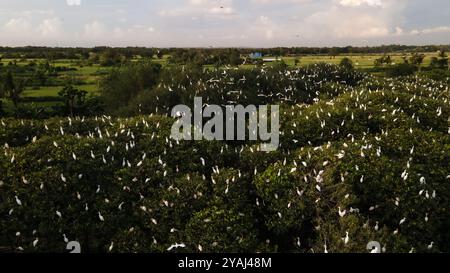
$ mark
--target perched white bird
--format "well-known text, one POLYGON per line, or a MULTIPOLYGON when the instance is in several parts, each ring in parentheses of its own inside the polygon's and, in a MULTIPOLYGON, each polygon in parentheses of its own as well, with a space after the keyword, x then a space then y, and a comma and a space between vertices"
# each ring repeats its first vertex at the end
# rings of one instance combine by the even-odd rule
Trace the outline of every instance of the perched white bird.
POLYGON ((17 205, 22 206, 22 203, 20 199, 16 196, 15 197, 15 198, 17 205))
POLYGON ((63 234, 63 239, 66 244, 67 242, 68 244, 69 240, 66 235, 67 234, 63 234))
POLYGON ((23 175, 22 177, 22 182, 25 184, 29 184, 29 182, 23 175))
POLYGON ((321 188, 320 185, 316 185, 316 187, 317 191, 321 192, 321 188))
POLYGON ((346 215, 347 211, 345 210, 342 211, 340 206, 339 208, 338 206, 338 212, 340 217, 344 217, 346 215))
POLYGON ((98 216, 100 221, 104 222, 105 220, 101 213, 99 212, 98 211, 98 216))
POLYGON ((346 235, 346 237, 344 238, 341 239, 343 240, 345 245, 347 245, 349 241, 349 233, 347 230, 346 235))
POLYGON ((420 184, 425 184, 426 182, 426 181, 425 177, 421 177, 420 180, 420 184))
POLYGON ((33 242, 32 244, 34 248, 35 246, 35 249, 37 245, 39 241, 39 240, 37 237, 33 242))

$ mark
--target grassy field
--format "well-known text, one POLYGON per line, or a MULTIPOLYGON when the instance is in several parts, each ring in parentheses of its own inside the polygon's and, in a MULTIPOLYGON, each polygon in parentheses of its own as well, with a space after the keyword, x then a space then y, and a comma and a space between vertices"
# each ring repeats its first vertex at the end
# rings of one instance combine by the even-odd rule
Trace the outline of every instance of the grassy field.
MULTIPOLYGON (((58 72, 57 78, 59 85, 27 86, 21 97, 29 99, 43 97, 48 98, 58 98, 58 93, 62 90, 64 86, 62 83, 67 79, 73 80, 75 88, 89 92, 87 96, 95 96, 99 94, 99 86, 101 78, 112 68, 108 67, 103 67, 99 65, 84 66, 79 64, 77 60, 63 59, 50 62, 53 67, 66 67, 74 70, 58 72)), ((44 59, 28 59, 24 60, 12 59, 1 59, 1 65, 6 66, 10 63, 15 63, 19 66, 25 66, 33 62, 39 64, 47 61, 44 59)), ((52 99, 48 101, 25 102, 21 103, 22 105, 40 107, 50 107, 61 103, 52 99)), ((2 99, 4 111, 9 112, 13 111, 14 109, 12 102, 7 99, 2 99)), ((26 75, 27 77, 31 75, 26 75)))
MULTIPOLYGON (((58 96, 58 92, 64 87, 62 86, 46 86, 44 87, 40 87, 39 89, 29 88, 25 91, 24 90, 23 96, 26 97, 56 97, 58 96)), ((76 88, 83 90, 88 92, 88 95, 97 95, 99 91, 98 89, 99 89, 98 85, 94 84, 88 84, 84 85, 76 85, 76 88)))
MULTIPOLYGON (((348 58, 352 60, 356 68, 370 68, 374 67, 375 60, 383 56, 382 54, 376 54, 364 55, 358 54, 356 55, 341 55, 334 57, 327 55, 304 56, 290 57, 282 57, 283 61, 287 64, 291 66, 295 66, 295 59, 299 59, 299 65, 308 65, 321 62, 333 64, 339 64, 343 58, 348 58)), ((402 56, 405 54, 389 54, 392 59, 394 64, 403 62, 402 56)), ((437 54, 434 53, 426 53, 423 65, 426 66, 431 62, 431 58, 437 54)))
MULTIPOLYGON (((298 66, 305 66, 318 63, 327 63, 336 65, 340 63, 343 58, 349 58, 353 63, 356 68, 361 69, 369 69, 374 67, 375 60, 383 56, 383 54, 354 54, 350 55, 341 55, 334 57, 327 55, 317 55, 297 56, 293 56, 281 57, 280 59, 284 61, 288 65, 295 68, 295 62, 296 58, 299 61, 298 66)), ((393 60, 393 64, 403 63, 402 57, 406 54, 393 53, 389 54, 393 60)), ((431 58, 436 56, 436 53, 425 53, 425 58, 422 65, 427 66, 431 63, 431 58)), ((252 64, 244 64, 240 66, 240 68, 249 69, 256 66, 252 64)), ((267 56, 264 58, 276 58, 271 56, 267 56)), ((271 65, 271 63, 266 63, 267 65, 271 65)))

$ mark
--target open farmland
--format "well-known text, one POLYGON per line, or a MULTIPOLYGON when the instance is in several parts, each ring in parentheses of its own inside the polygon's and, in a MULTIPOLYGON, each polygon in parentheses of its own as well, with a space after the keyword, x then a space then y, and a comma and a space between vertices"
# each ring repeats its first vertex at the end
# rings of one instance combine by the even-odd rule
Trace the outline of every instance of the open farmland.
MULTIPOLYGON (((295 59, 299 59, 299 65, 309 65, 317 63, 326 63, 338 65, 343 58, 349 58, 354 64, 356 68, 366 69, 369 68, 373 68, 375 60, 383 56, 383 54, 354 54, 350 55, 340 55, 336 56, 322 55, 314 55, 286 57, 281 57, 287 64, 291 66, 295 66, 295 59)), ((406 54, 396 53, 391 53, 392 59, 394 64, 398 64, 403 62, 402 57, 406 54)), ((426 57, 425 57, 423 65, 426 66, 430 64, 432 57, 436 55, 435 53, 425 53, 426 57)))

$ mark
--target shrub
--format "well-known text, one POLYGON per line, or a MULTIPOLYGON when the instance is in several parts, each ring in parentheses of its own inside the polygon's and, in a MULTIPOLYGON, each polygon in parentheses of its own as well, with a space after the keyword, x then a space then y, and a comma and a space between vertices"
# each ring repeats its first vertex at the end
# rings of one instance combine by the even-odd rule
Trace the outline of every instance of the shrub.
POLYGON ((400 77, 413 75, 416 72, 417 68, 413 65, 406 63, 400 63, 402 64, 398 64, 394 65, 388 67, 386 71, 386 75, 389 77, 400 77))
POLYGON ((346 57, 341 60, 339 65, 347 69, 351 69, 350 70, 354 68, 353 63, 349 58, 346 57))
POLYGON ((258 247, 257 233, 253 226, 253 218, 248 214, 244 212, 235 211, 225 208, 219 208, 214 206, 194 214, 190 221, 186 227, 186 239, 190 242, 189 246, 192 251, 215 252, 226 252, 230 253, 254 251, 258 247))

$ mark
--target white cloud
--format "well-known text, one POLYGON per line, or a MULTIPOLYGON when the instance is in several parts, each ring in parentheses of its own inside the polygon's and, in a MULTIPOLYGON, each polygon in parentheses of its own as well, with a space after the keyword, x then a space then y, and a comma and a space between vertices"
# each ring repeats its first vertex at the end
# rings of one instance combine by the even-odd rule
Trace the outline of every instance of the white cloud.
POLYGON ((280 37, 283 33, 282 29, 280 29, 279 25, 272 20, 269 16, 262 15, 257 17, 253 24, 249 23, 249 27, 243 32, 245 33, 240 33, 240 39, 244 38, 250 41, 259 41, 262 39, 268 41, 275 39, 280 37))
POLYGON ((0 35, 7 37, 5 40, 7 44, 11 42, 21 44, 29 44, 30 39, 35 43, 50 41, 58 41, 62 40, 65 36, 63 28, 62 21, 58 17, 50 18, 46 18, 39 21, 33 20, 26 17, 11 18, 0 30, 0 35))
POLYGON ((210 1, 208 0, 189 0, 188 3, 192 5, 204 5, 209 4, 210 1))
POLYGON ((160 10, 158 13, 159 16, 164 17, 174 17, 189 16, 193 17, 208 16, 212 16, 220 18, 226 18, 232 15, 235 15, 236 12, 233 6, 233 0, 224 0, 220 1, 214 0, 188 0, 187 5, 176 7, 178 8, 160 10))
POLYGON ((72 6, 80 6, 82 2, 82 0, 66 0, 67 5, 72 6))
POLYGON ((89 23, 84 26, 84 36, 89 39, 97 39, 104 36, 107 32, 106 28, 104 24, 98 21, 94 21, 90 23, 89 23))
POLYGON ((265 31, 265 38, 270 40, 274 37, 274 33, 273 30, 269 30, 271 29, 265 31))
POLYGON ((314 0, 251 0, 252 3, 260 5, 265 4, 263 5, 274 4, 290 4, 294 3, 295 4, 301 4, 311 2, 314 0))
MULTIPOLYGON (((192 46, 325 46, 353 44, 357 45, 389 43, 450 43, 450 21, 444 16, 438 17, 438 13, 424 17, 421 13, 425 4, 421 1, 401 0, 252 0, 245 1, 218 0, 142 1, 144 5, 132 5, 132 1, 114 0, 103 0, 102 8, 86 7, 76 11, 56 5, 51 5, 50 1, 28 0, 31 4, 21 10, 15 5, 0 7, 0 35, 4 44, 13 45, 33 44, 54 45, 99 45, 192 46), (422 16, 420 22, 413 16, 422 16)), ((62 4, 74 7, 86 4, 81 0, 66 0, 62 4)), ((449 5, 442 4, 440 10, 448 9, 449 5)))
POLYGON ((19 17, 21 18, 15 18, 11 19, 5 24, 4 29, 5 30, 8 32, 10 32, 18 34, 22 33, 27 32, 31 29, 31 24, 27 19, 23 18, 19 17))
POLYGON ((340 8, 332 8, 330 10, 316 13, 305 19, 301 24, 302 28, 301 30, 308 39, 314 39, 318 40, 327 39, 365 39, 385 36, 389 34, 389 22, 382 16, 378 16, 375 14, 369 14, 357 12, 349 12, 345 15, 340 8))
POLYGON ((347 6, 354 7, 363 5, 374 6, 380 6, 382 5, 382 1, 380 0, 340 0, 339 4, 343 6, 347 6))
POLYGON ((437 27, 427 28, 419 30, 420 29, 414 29, 409 32, 409 35, 413 35, 413 36, 417 35, 428 34, 440 34, 448 32, 450 32, 450 26, 439 26, 437 27))
POLYGON ((233 8, 229 7, 213 7, 206 9, 206 11, 208 14, 217 15, 229 15, 234 13, 234 12, 233 8))
POLYGON ((334 4, 331 5, 326 9, 321 10, 297 22, 299 30, 306 39, 312 41, 345 41, 349 43, 366 40, 379 40, 396 36, 400 36, 404 34, 403 19, 403 11, 407 0, 334 0, 334 4))
POLYGON ((425 34, 438 33, 450 32, 450 26, 438 26, 440 27, 428 28, 421 31, 421 32, 425 34))
POLYGON ((403 28, 397 26, 395 29, 395 35, 403 35, 404 33, 404 32, 403 28))
POLYGON ((264 25, 268 25, 270 24, 270 20, 269 17, 265 16, 263 16, 263 15, 258 18, 258 19, 260 23, 264 25))
POLYGON ((149 42, 160 34, 156 28, 152 26, 138 24, 126 27, 125 26, 119 27, 114 27, 107 25, 103 22, 96 20, 89 23, 84 26, 84 32, 80 35, 78 35, 79 39, 85 44, 92 46, 105 45, 128 46, 134 45, 155 46, 155 44, 149 42))
POLYGON ((291 3, 293 11, 295 6, 301 12, 297 14, 291 13, 291 16, 280 17, 271 11, 265 16, 260 16, 252 25, 249 20, 244 25, 245 31, 241 31, 246 39, 250 46, 277 46, 281 45, 290 46, 326 46, 356 44, 367 43, 368 39, 377 43, 405 35, 403 16, 405 4, 409 0, 329 0, 320 4, 307 0, 252 0, 253 3, 263 4, 284 3, 291 3), (303 8, 293 5, 292 2, 308 4, 303 8), (311 9, 311 12, 301 13, 302 9, 311 9))
POLYGON ((53 18, 49 19, 45 19, 37 28, 38 32, 44 37, 58 37, 58 36, 63 34, 62 21, 58 18, 53 18))

